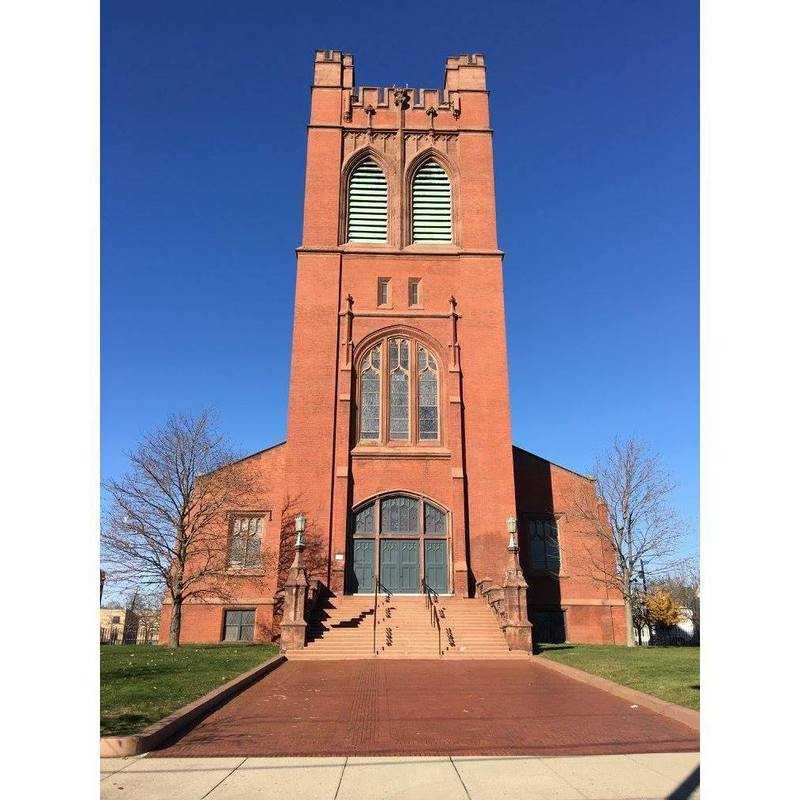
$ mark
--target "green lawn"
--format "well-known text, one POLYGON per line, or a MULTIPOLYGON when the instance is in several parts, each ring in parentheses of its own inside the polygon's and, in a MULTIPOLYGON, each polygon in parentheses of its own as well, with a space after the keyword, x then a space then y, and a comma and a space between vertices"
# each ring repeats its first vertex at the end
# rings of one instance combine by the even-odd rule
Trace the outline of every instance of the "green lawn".
POLYGON ((539 646, 543 656, 566 665, 578 668, 637 690, 652 694, 664 700, 698 710, 700 705, 700 692, 699 647, 637 647, 586 645, 543 645, 539 646))
POLYGON ((106 645, 100 648, 100 735, 123 735, 137 732, 222 684, 276 655, 279 649, 273 645, 184 645, 176 650, 160 646, 133 645, 129 646, 106 645))

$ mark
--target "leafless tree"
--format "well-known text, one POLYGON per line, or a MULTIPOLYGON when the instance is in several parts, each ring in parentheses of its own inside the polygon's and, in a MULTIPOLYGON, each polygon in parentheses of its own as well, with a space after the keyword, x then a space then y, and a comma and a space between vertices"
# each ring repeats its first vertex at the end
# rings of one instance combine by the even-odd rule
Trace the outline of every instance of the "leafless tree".
POLYGON ((176 648, 180 643, 182 604, 188 600, 225 599, 228 546, 227 524, 230 510, 245 508, 254 491, 254 481, 246 462, 238 461, 229 444, 219 431, 214 413, 206 409, 197 416, 178 414, 146 436, 129 456, 130 470, 121 477, 104 485, 110 499, 101 534, 103 565, 116 585, 138 589, 146 594, 165 592, 172 604, 169 645, 176 648))
POLYGON ((585 484, 574 492, 569 501, 570 512, 583 523, 584 535, 578 559, 586 577, 619 590, 625 603, 627 645, 635 645, 633 612, 637 591, 635 580, 645 564, 650 575, 658 575, 676 567, 675 555, 683 534, 683 521, 669 502, 676 484, 663 466, 659 456, 652 453, 646 443, 632 437, 624 440, 615 439, 610 449, 596 460, 594 469, 596 485, 585 484))

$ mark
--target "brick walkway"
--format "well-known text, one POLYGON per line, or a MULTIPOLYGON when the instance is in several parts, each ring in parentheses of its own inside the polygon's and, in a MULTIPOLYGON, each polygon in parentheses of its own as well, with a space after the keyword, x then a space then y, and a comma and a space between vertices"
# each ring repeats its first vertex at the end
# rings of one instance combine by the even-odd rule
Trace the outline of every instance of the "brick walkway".
POLYGON ((641 707, 632 709, 626 701, 526 661, 467 661, 455 662, 384 660, 374 659, 362 661, 289 661, 206 718, 186 734, 152 756, 322 756, 439 755, 576 755, 694 751, 700 749, 697 735, 687 727, 641 707))

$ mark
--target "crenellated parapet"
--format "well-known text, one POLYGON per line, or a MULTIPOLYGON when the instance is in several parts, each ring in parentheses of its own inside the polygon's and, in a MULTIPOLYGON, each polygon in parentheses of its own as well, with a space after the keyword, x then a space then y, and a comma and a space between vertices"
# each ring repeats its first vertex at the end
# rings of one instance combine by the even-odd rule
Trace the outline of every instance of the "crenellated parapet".
POLYGON ((332 124, 348 129, 369 131, 404 130, 417 132, 434 131, 485 130, 489 128, 488 100, 485 76, 485 57, 481 54, 467 54, 446 58, 444 85, 438 88, 357 85, 353 55, 337 50, 318 50, 315 55, 314 90, 319 92, 319 97, 312 101, 311 124, 332 124), (338 102, 331 91, 338 90, 338 102))

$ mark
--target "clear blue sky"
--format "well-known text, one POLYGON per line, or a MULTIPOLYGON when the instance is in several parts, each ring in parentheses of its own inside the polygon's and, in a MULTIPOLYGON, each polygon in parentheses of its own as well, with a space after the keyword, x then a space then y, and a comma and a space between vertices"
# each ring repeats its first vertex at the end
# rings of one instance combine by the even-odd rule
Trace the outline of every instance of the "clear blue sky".
POLYGON ((679 0, 636 2, 546 2, 306 3, 105 1, 102 6, 102 467, 105 478, 125 468, 124 451, 173 411, 216 407, 232 440, 249 452, 284 439, 294 280, 294 248, 300 243, 306 126, 314 49, 335 48, 354 53, 359 84, 440 87, 445 56, 466 52, 486 53, 493 123, 500 246, 506 251, 505 277, 514 442, 553 461, 584 471, 615 434, 634 433, 650 441, 680 482, 676 502, 696 531, 698 511, 698 148, 698 4, 679 0))

